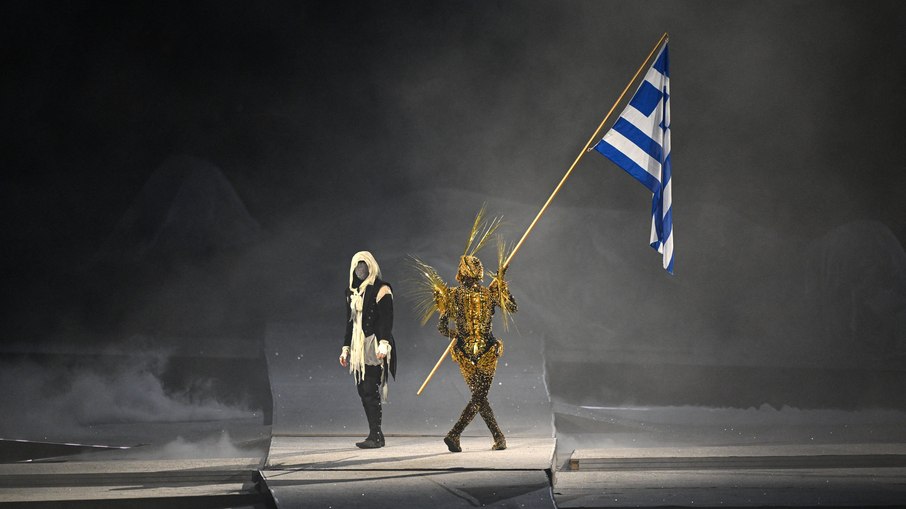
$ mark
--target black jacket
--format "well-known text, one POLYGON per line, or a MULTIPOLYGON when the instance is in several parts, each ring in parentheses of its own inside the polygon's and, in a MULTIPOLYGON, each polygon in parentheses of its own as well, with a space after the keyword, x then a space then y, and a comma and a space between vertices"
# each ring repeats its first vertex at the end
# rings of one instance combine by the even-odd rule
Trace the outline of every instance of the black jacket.
MULTIPOLYGON (((386 286, 392 290, 390 284, 377 278, 373 284, 366 287, 363 297, 362 326, 365 337, 375 334, 378 340, 387 340, 391 347, 389 370, 395 380, 398 354, 392 333, 393 319, 393 301, 392 296, 385 296, 379 303, 375 301, 378 291, 382 286, 386 286)), ((353 324, 351 317, 350 301, 352 292, 347 287, 345 291, 346 301, 346 330, 344 340, 344 346, 350 346, 352 336, 353 324)), ((387 363, 385 358, 385 368, 387 363)))

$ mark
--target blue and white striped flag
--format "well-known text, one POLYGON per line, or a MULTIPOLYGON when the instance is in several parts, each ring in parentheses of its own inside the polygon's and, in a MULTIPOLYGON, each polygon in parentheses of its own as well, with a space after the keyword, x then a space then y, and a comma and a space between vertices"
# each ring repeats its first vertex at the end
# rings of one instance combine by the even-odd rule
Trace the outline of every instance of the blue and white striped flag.
POLYGON ((650 245, 663 255, 663 267, 673 275, 674 261, 673 253, 672 188, 670 153, 670 120, 668 48, 666 42, 631 100, 614 125, 594 148, 646 186, 653 194, 650 245))

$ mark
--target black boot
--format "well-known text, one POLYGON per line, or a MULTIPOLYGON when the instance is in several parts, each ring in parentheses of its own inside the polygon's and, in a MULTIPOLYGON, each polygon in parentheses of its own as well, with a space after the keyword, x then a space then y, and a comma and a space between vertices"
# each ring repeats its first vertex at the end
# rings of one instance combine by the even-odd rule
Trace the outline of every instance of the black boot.
POLYGON ((375 433, 373 442, 376 444, 376 448, 380 448, 385 446, 385 438, 380 428, 378 428, 375 433))
POLYGON ((461 452, 460 437, 462 433, 478 412, 478 404, 471 400, 464 409, 459 419, 445 437, 444 441, 450 452, 461 452))
POLYGON ((460 434, 453 434, 454 432, 452 431, 445 436, 444 441, 448 448, 449 452, 462 452, 460 444, 460 434))
POLYGON ((369 435, 365 440, 361 442, 357 442, 355 445, 360 448, 365 449, 371 449, 380 448, 384 446, 384 439, 382 434, 379 432, 375 435, 369 435))
POLYGON ((380 389, 381 369, 379 366, 366 366, 366 370, 365 375, 357 387, 369 425, 369 435, 364 441, 356 443, 357 448, 370 449, 383 447, 385 442, 381 427, 382 414, 380 389))
POLYGON ((500 433, 493 436, 494 442, 491 449, 494 450, 503 450, 507 448, 506 440, 503 434, 500 433))
POLYGON ((370 404, 365 407, 366 415, 369 425, 369 435, 364 441, 356 443, 356 446, 363 449, 371 449, 384 447, 385 441, 381 428, 382 414, 382 410, 379 400, 377 405, 370 404))
POLYGON ((373 411, 373 428, 370 432, 370 435, 373 435, 373 440, 377 447, 378 448, 385 446, 385 438, 382 431, 382 407, 379 401, 373 411))
POLYGON ((480 408, 479 412, 492 434, 494 442, 492 446, 492 450, 503 450, 507 447, 505 437, 500 429, 493 412, 488 401, 486 399, 480 408))

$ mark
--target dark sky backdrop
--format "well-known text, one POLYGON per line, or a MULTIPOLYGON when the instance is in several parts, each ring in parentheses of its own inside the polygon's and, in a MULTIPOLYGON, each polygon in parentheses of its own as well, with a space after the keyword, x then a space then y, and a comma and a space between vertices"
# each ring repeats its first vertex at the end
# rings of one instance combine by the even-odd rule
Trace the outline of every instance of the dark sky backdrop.
MULTIPOLYGON (((904 73, 899 57, 904 47, 904 9, 896 2, 604 2, 353 3, 311 2, 277 6, 230 2, 109 4, 101 2, 8 2, 3 7, 3 83, 5 250, 13 261, 56 254, 81 256, 95 249, 156 167, 172 152, 187 152, 210 160, 222 168, 255 218, 269 228, 312 194, 340 196, 353 181, 385 195, 430 185, 454 185, 532 203, 542 200, 662 30, 672 32, 679 204, 731 194, 739 212, 761 224, 812 236, 848 218, 878 218, 905 240, 902 166, 896 151, 902 132, 904 73)), ((619 175, 601 163, 589 164, 583 173, 600 172, 603 182, 582 178, 560 200, 582 202, 598 196, 619 175)))
MULTIPOLYGON (((286 319, 287 298, 342 286, 347 258, 358 248, 396 246, 389 267, 399 269, 406 251, 447 257, 452 264, 471 216, 482 201, 510 213, 508 237, 517 239, 661 33, 670 31, 677 277, 668 278, 647 246, 649 197, 642 187, 595 153, 585 159, 521 254, 511 277, 546 282, 541 290, 564 296, 575 315, 555 314, 562 321, 581 319, 602 302, 627 298, 626 287, 601 285, 594 275, 627 272, 625 260, 639 258, 624 283, 679 292, 664 298, 697 303, 693 315, 666 301, 665 331, 684 323, 689 337, 731 338, 752 333, 776 334, 825 320, 816 311, 827 288, 867 302, 847 309, 840 328, 883 318, 885 339, 873 351, 906 350, 906 292, 902 246, 906 239, 906 174, 900 152, 906 108, 906 7, 899 1, 323 2, 277 4, 253 2, 4 2, 0 8, 2 163, 4 307, 10 337, 39 337, 44 328, 78 326, 106 308, 81 308, 72 324, 59 324, 58 310, 75 306, 98 255, 152 176, 171 155, 185 154, 219 169, 267 239, 252 258, 266 261, 268 282, 257 312, 286 319), (273 241, 289 231, 312 237, 298 243, 273 241), (582 294, 585 282, 605 293, 582 294), (771 325, 752 332, 753 322, 771 325), (436 254, 425 246, 445 244, 436 254)), ((645 291, 633 287, 630 298, 645 299, 645 291)), ((560 309, 538 297, 539 309, 560 309)), ((704 352, 723 350, 715 338, 704 352)))

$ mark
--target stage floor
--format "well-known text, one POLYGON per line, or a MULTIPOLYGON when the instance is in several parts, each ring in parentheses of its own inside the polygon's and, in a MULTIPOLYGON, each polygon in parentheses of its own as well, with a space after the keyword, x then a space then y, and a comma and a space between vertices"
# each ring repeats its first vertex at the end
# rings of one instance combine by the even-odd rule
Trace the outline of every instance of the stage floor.
POLYGON ((449 453, 440 436, 391 436, 383 449, 359 450, 354 444, 361 436, 274 436, 270 454, 262 476, 278 507, 353 507, 364 503, 370 508, 431 507, 435 509, 485 506, 537 508, 554 508, 549 475, 555 449, 555 438, 508 437, 508 449, 501 451, 491 451, 491 437, 464 436, 461 441, 463 453, 449 453))
POLYGON ((24 507, 161 507, 247 508, 288 507, 358 507, 364 503, 373 508, 430 507, 437 509, 466 507, 571 508, 626 507, 842 507, 901 506, 906 498, 906 445, 898 443, 800 444, 583 448, 556 456, 556 439, 540 437, 510 437, 506 451, 491 451, 489 436, 467 436, 462 439, 463 453, 449 453, 439 436, 390 435, 384 449, 360 450, 353 445, 361 436, 274 436, 267 462, 262 470, 260 457, 151 460, 114 460, 112 454, 100 453, 95 460, 60 458, 57 462, 0 464, 0 502, 18 503, 24 507))
POLYGON ((55 507, 162 507, 221 507, 232 506, 263 507, 267 499, 258 492, 260 458, 208 458, 201 459, 70 461, 0 464, 0 503, 18 503, 25 507, 46 507, 51 504, 55 507))
POLYGON ((275 436, 263 478, 278 507, 354 506, 364 499, 373 507, 520 507, 533 508, 664 507, 800 507, 821 506, 852 507, 897 505, 906 500, 906 445, 872 443, 670 447, 610 447, 576 450, 558 459, 555 454, 556 439, 511 437, 507 451, 490 451, 490 437, 469 436, 462 439, 463 453, 448 453, 439 436, 390 436, 385 449, 361 450, 353 447, 359 436, 275 436))
POLYGON ((906 501, 906 444, 863 443, 814 445, 683 447, 577 449, 554 475, 554 494, 559 508, 643 507, 842 507, 899 506, 906 501))

